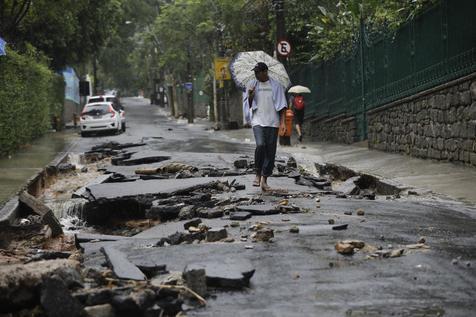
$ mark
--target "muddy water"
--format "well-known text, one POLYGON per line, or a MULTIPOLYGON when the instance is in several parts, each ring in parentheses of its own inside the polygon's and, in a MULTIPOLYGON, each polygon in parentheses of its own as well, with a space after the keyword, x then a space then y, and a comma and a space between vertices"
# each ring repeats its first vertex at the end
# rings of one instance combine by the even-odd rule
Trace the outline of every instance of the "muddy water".
POLYGON ((67 131, 65 132, 49 132, 44 136, 34 141, 9 157, 4 157, 0 158, 0 204, 16 193, 26 182, 30 178, 36 173, 41 170, 57 156, 60 152, 64 151, 69 141, 74 135, 74 131, 67 131))

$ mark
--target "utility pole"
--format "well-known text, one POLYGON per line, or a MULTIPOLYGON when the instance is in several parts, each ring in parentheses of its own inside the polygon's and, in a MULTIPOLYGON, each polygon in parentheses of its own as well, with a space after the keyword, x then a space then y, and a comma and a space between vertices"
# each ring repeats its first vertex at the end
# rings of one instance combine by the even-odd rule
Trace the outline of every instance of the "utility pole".
POLYGON ((187 114, 188 119, 188 123, 193 123, 194 121, 194 116, 193 95, 193 78, 191 70, 191 57, 190 46, 188 49, 187 73, 188 79, 188 83, 186 84, 190 87, 186 87, 187 95, 187 100, 188 116, 187 114))
MULTIPOLYGON (((279 61, 286 67, 287 65, 287 56, 280 54, 278 50, 277 46, 279 42, 286 39, 285 17, 284 14, 284 0, 273 0, 273 4, 275 9, 276 17, 276 41, 275 45, 276 55, 279 61)), ((279 145, 291 145, 290 137, 286 136, 279 136, 279 145)))
MULTIPOLYGON (((287 39, 286 38, 285 20, 284 13, 284 0, 273 0, 273 4, 275 9, 276 15, 276 41, 275 45, 281 40, 287 39)), ((280 62, 282 62, 286 67, 286 57, 282 55, 278 54, 277 53, 277 57, 280 62)), ((276 46, 275 47, 276 50, 276 46)))
POLYGON ((358 127, 359 141, 365 140, 367 137, 367 131, 366 105, 365 94, 366 90, 365 83, 366 78, 365 73, 365 46, 364 48, 365 42, 365 27, 363 13, 361 7, 360 18, 360 24, 359 28, 360 34, 360 41, 359 46, 360 50, 361 76, 361 109, 362 113, 358 122, 358 127))

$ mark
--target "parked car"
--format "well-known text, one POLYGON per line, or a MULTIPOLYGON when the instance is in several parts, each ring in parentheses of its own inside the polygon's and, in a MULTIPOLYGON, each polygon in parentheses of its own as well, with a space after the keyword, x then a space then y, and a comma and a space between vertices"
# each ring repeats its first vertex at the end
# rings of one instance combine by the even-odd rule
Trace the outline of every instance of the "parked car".
POLYGON ((111 102, 96 102, 94 103, 89 103, 85 105, 81 114, 80 118, 81 136, 84 136, 88 134, 93 132, 104 131, 112 131, 118 133, 122 130, 121 117, 120 112, 115 110, 111 102))
POLYGON ((108 95, 89 96, 87 99, 87 103, 102 102, 111 102, 115 110, 120 113, 122 130, 124 133, 126 130, 126 122, 125 111, 123 107, 120 102, 120 99, 115 95, 110 94, 108 95))

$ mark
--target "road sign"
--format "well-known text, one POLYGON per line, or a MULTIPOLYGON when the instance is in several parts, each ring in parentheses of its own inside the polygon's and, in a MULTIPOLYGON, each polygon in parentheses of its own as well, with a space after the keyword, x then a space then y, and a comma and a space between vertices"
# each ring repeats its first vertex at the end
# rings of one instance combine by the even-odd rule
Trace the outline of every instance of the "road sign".
POLYGON ((280 40, 277 45, 277 52, 279 55, 287 57, 291 52, 291 47, 290 43, 284 40, 280 40))
POLYGON ((192 82, 185 82, 184 84, 184 88, 189 91, 193 91, 192 90, 193 85, 192 82))
POLYGON ((218 80, 231 80, 231 75, 229 69, 229 64, 230 60, 227 58, 220 58, 217 57, 214 59, 215 77, 218 80))

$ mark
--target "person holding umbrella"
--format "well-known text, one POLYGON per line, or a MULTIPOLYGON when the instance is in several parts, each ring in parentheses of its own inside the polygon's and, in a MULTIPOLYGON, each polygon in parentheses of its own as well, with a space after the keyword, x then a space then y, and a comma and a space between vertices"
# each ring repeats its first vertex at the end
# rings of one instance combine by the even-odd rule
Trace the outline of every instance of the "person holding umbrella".
POLYGON ((254 74, 256 79, 250 81, 246 90, 243 96, 243 106, 246 120, 251 123, 256 143, 255 156, 256 177, 253 186, 260 186, 263 191, 268 191, 271 189, 267 182, 268 177, 272 174, 274 167, 278 135, 279 129, 286 129, 284 116, 287 105, 283 86, 277 81, 268 76, 268 67, 266 63, 262 62, 258 62, 253 68, 254 74))
POLYGON ((290 101, 289 103, 292 107, 294 113, 294 117, 296 121, 295 127, 298 134, 298 138, 299 142, 302 142, 302 127, 304 120, 304 111, 305 105, 304 100, 303 93, 310 93, 309 88, 302 86, 299 85, 291 87, 288 91, 288 93, 291 94, 290 101))

